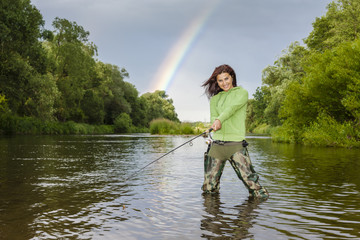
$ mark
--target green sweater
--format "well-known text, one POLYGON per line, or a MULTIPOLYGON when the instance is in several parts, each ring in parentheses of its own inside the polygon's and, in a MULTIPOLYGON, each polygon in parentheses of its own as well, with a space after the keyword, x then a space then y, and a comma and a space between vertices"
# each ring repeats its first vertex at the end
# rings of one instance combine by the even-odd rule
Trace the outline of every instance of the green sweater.
POLYGON ((210 100, 210 106, 211 124, 217 119, 221 121, 221 129, 213 133, 213 139, 217 140, 226 141, 241 141, 245 139, 246 130, 245 127, 246 112, 248 97, 248 92, 244 88, 240 87, 232 87, 228 92, 223 91, 214 96, 210 100))

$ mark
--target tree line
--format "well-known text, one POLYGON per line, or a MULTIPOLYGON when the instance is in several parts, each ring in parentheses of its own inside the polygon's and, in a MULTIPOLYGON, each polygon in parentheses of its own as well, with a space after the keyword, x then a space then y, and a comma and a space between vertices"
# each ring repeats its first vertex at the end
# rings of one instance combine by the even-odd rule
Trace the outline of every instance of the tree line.
POLYGON ((88 39, 90 33, 76 23, 62 18, 55 18, 52 24, 53 30, 44 29, 44 20, 38 9, 28 0, 0 0, 0 132, 16 131, 15 119, 28 118, 39 119, 45 122, 50 121, 84 123, 95 125, 114 125, 118 132, 138 131, 144 128, 148 128, 151 120, 159 118, 165 118, 175 122, 179 122, 172 100, 165 92, 159 90, 152 93, 147 93, 140 96, 135 86, 124 80, 129 77, 127 70, 111 64, 101 62, 97 58, 97 46, 88 39))
MULTIPOLYGON (((75 22, 56 17, 52 23, 53 30, 45 30, 43 17, 37 8, 31 4, 30 0, 0 0, 0 133, 17 132, 20 125, 46 125, 51 127, 55 123, 66 123, 69 128, 80 128, 74 122, 95 125, 112 125, 116 132, 142 131, 149 128, 149 124, 152 120, 161 118, 179 122, 173 103, 165 91, 157 91, 140 95, 135 86, 124 80, 130 76, 126 70, 115 65, 101 62, 97 58, 97 46, 89 40, 89 32, 75 22)), ((272 65, 266 67, 262 73, 262 84, 249 101, 247 117, 247 127, 250 132, 270 132, 274 140, 279 141, 317 145, 359 147, 360 136, 360 2, 356 0, 337 0, 328 4, 326 15, 314 19, 313 29, 303 43, 293 42, 272 65)))
POLYGON ((265 68, 262 73, 262 86, 257 89, 253 99, 249 103, 247 123, 251 131, 261 130, 270 132, 274 140, 312 145, 359 147, 360 139, 360 10, 360 2, 356 0, 339 0, 328 5, 326 15, 314 19, 312 32, 304 39, 304 45, 297 42, 292 43, 272 65, 265 68))

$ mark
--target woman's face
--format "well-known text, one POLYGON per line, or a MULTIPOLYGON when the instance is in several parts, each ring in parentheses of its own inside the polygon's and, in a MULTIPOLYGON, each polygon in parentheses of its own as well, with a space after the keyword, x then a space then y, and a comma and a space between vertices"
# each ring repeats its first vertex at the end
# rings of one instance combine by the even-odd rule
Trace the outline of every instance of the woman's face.
POLYGON ((229 73, 228 73, 225 72, 218 75, 217 76, 217 82, 219 86, 222 90, 226 92, 233 88, 233 79, 229 73))

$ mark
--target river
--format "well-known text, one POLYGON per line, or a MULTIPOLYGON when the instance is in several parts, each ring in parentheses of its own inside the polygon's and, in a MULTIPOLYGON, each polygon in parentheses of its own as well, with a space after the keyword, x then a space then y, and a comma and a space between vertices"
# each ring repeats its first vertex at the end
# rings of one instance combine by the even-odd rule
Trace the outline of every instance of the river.
POLYGON ((316 147, 274 143, 267 137, 248 136, 249 150, 255 169, 259 174, 261 183, 270 193, 270 198, 262 203, 248 198, 247 190, 227 162, 222 178, 220 194, 214 196, 202 194, 201 189, 203 178, 203 153, 206 149, 205 141, 201 136, 150 165, 128 180, 129 176, 147 164, 190 139, 192 137, 168 136, 153 136, 146 134, 127 135, 63 136, 0 136, 0 239, 205 239, 360 239, 360 149, 320 148, 316 147))

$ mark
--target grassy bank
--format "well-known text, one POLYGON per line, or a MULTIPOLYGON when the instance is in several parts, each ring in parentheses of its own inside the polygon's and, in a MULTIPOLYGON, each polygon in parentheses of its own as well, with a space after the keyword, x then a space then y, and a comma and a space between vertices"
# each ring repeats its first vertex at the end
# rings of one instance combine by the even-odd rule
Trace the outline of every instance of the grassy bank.
POLYGON ((271 135, 271 132, 273 127, 271 127, 271 126, 264 123, 262 124, 261 124, 255 127, 251 130, 251 133, 255 134, 264 135, 271 135))
POLYGON ((113 133, 114 131, 113 126, 107 125, 92 125, 81 123, 76 123, 71 121, 62 123, 63 122, 49 121, 42 121, 42 120, 30 117, 20 117, 5 115, 0 116, 0 134, 4 134, 9 135, 14 134, 35 135, 39 134, 48 135, 55 135, 78 134, 100 134, 113 133))
POLYGON ((43 121, 39 119, 30 117, 20 117, 9 115, 0 115, 0 135, 13 135, 17 134, 24 135, 51 135, 88 134, 103 134, 126 133, 132 133, 149 132, 152 134, 186 135, 198 134, 206 130, 206 126, 202 123, 179 123, 164 119, 159 119, 153 120, 150 124, 150 129, 146 128, 138 128, 130 124, 119 121, 114 124, 116 125, 93 125, 82 123, 78 123, 71 121, 66 122, 48 121, 43 121))
POLYGON ((299 143, 305 145, 311 146, 332 147, 355 148, 360 148, 360 129, 358 124, 353 122, 338 123, 334 119, 327 116, 320 116, 317 120, 304 129, 298 129, 288 125, 283 125, 275 129, 272 133, 273 141, 279 142, 294 143, 299 143))

